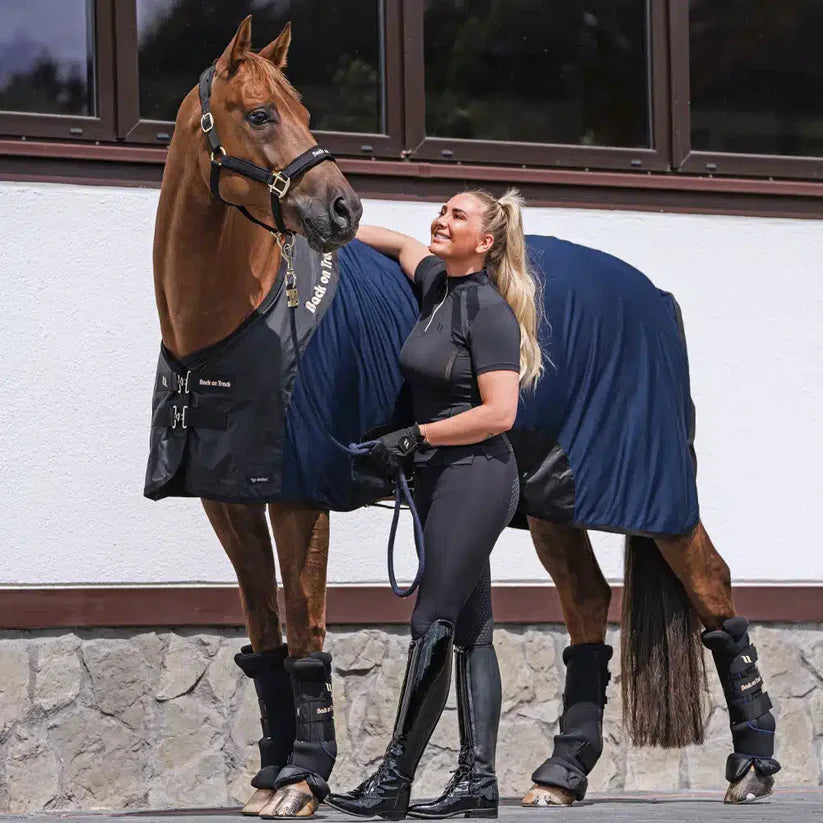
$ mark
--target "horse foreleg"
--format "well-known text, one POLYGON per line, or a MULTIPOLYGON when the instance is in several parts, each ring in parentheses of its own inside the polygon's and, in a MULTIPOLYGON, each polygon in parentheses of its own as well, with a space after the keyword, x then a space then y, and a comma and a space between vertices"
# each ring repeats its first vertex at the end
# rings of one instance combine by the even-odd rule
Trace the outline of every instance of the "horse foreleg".
POLYGON ((288 643, 290 658, 288 662, 297 708, 298 720, 294 753, 291 764, 282 772, 276 790, 259 813, 263 818, 311 816, 328 790, 326 784, 336 753, 331 697, 330 656, 322 652, 325 635, 326 581, 329 535, 328 511, 302 506, 271 504, 269 510, 283 580, 288 643))
POLYGON ((571 643, 563 655, 567 666, 566 697, 560 735, 556 739, 553 755, 532 774, 534 783, 521 802, 525 806, 568 805, 585 795, 588 774, 602 751, 601 723, 603 701, 608 674, 606 665, 612 650, 604 645, 611 591, 598 564, 585 530, 528 516, 529 527, 538 556, 555 584, 571 643), (592 702, 601 708, 595 712, 592 702))
POLYGON ((701 522, 689 535, 655 540, 660 552, 683 585, 691 603, 707 630, 703 636, 704 644, 711 649, 723 687, 729 709, 734 751, 727 760, 726 775, 729 785, 725 798, 726 803, 738 803, 752 801, 771 794, 774 781, 773 775, 781 768, 773 756, 775 722, 770 710, 771 704, 756 665, 757 655, 748 638, 746 618, 736 616, 733 600, 729 568, 714 547, 701 522))
POLYGON ((282 645, 282 638, 277 600, 277 584, 271 540, 265 516, 265 505, 229 504, 202 499, 202 503, 211 524, 231 562, 237 576, 244 619, 248 635, 255 652, 273 650, 282 645))
MULTIPOLYGON (((277 583, 270 535, 263 505, 228 504, 201 500, 208 518, 235 570, 239 584, 241 604, 251 647, 244 647, 235 659, 245 674, 254 678, 255 686, 261 706, 263 735, 260 741, 261 769, 253 780, 253 785, 269 784, 286 760, 294 738, 293 703, 290 698, 290 685, 283 665, 282 640, 277 600, 277 583)), ((258 787, 243 808, 243 815, 257 815, 270 801, 274 793, 272 788, 258 787)))
POLYGON ((269 510, 283 581, 288 642, 291 658, 305 657, 314 651, 322 651, 325 636, 326 584, 329 537, 329 516, 327 510, 283 504, 270 504, 269 510))

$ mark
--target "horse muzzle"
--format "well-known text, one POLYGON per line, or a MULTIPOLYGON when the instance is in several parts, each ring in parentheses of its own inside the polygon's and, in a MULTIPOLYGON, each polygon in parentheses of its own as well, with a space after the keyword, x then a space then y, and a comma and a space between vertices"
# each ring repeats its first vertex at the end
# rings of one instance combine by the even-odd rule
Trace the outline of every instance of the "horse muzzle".
POLYGON ((362 204, 356 194, 352 191, 347 192, 337 191, 328 199, 319 203, 315 199, 307 200, 303 207, 298 206, 302 231, 308 242, 310 247, 317 251, 326 252, 332 251, 344 245, 354 238, 362 215, 362 204))

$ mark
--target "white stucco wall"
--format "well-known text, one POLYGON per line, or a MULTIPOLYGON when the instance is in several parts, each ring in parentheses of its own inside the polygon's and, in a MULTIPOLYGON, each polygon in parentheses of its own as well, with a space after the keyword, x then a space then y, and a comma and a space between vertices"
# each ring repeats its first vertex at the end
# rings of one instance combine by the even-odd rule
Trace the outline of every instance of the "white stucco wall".
MULTIPOLYGON (((0 584, 231 582, 234 575, 197 502, 177 499, 152 504, 141 496, 148 437, 148 414, 158 341, 151 272, 151 251, 157 190, 0 183, 0 584)), ((621 256, 678 297, 686 322, 698 423, 699 488, 704 522, 737 581, 823 581, 823 540, 818 523, 823 500, 823 279, 823 221, 536 208, 526 213, 527 232, 559 235, 621 256)), ((332 514, 331 582, 384 582, 388 511, 368 510, 348 515, 332 514)), ((546 581, 525 532, 507 530, 492 558, 496 581, 546 581)), ((367 200, 364 220, 426 238, 433 205, 367 200)), ((621 577, 620 539, 603 535, 594 541, 607 577, 621 577)), ((404 524, 405 555, 410 558, 409 528, 404 524)))

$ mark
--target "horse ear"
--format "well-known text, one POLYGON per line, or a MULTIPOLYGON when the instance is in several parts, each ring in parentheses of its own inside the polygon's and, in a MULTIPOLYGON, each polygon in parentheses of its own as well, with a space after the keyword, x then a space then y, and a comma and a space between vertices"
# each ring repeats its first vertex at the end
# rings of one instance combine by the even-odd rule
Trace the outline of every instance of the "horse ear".
POLYGON ((291 22, 287 22, 278 37, 259 52, 260 56, 265 58, 275 65, 278 69, 282 69, 286 66, 287 60, 287 55, 291 40, 291 22))
POLYGON ((216 66, 218 71, 224 71, 231 75, 236 69, 238 65, 248 54, 251 48, 251 15, 248 15, 241 23, 235 35, 218 60, 216 66))

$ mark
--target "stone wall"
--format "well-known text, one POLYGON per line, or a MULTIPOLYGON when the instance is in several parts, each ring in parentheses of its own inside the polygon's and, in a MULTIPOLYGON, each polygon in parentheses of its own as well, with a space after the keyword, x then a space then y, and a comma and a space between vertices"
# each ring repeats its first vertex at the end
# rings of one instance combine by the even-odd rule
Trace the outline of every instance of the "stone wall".
MULTIPOLYGON (((240 630, 82 630, 75 632, 0 632, 0 810, 15 812, 63 809, 230 806, 244 801, 250 792, 248 781, 257 759, 258 718, 254 690, 232 661, 244 638, 240 630)), ((393 628, 330 629, 326 647, 334 656, 334 692, 340 757, 331 781, 334 788, 350 788, 369 772, 388 742, 405 663, 408 638, 404 630, 393 628)), ((556 732, 563 678, 562 649, 568 640, 561 626, 497 628, 495 638, 503 677, 504 699, 498 754, 501 793, 514 797, 529 788, 531 771, 550 753, 552 735, 556 732)), ((819 785, 823 780, 823 625, 787 626, 756 626, 751 633, 761 656, 760 664, 778 716, 778 756, 784 767, 778 779, 782 785, 819 785)), ((679 751, 637 750, 628 745, 620 725, 619 660, 614 659, 605 724, 605 751, 590 779, 592 791, 699 789, 720 789, 730 741, 727 716, 716 676, 710 673, 711 703, 706 745, 679 751)), ((417 797, 437 794, 455 764, 459 738, 453 694, 424 759, 415 785, 417 797)), ((617 646, 617 632, 611 631, 608 641, 617 646)))

